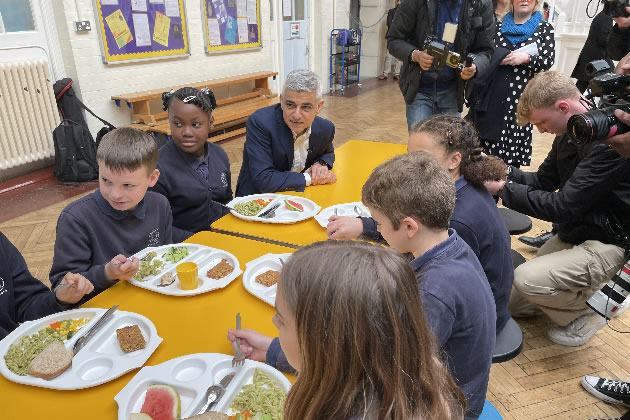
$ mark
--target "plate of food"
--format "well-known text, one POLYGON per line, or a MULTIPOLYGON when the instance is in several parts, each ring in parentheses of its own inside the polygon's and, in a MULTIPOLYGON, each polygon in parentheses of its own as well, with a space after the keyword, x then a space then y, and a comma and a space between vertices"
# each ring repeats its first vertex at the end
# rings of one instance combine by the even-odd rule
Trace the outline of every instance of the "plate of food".
POLYGON ((135 368, 142 366, 163 340, 158 335, 155 325, 147 318, 133 312, 116 311, 110 320, 100 329, 75 356, 72 350, 75 342, 105 313, 105 309, 95 308, 83 308, 58 313, 33 321, 23 323, 0 342, 0 352, 3 356, 0 366, 0 373, 9 380, 18 383, 54 389, 69 390, 86 388, 96 386, 112 380, 135 368))
POLYGON ((282 264, 292 255, 291 253, 281 254, 275 254, 269 253, 247 263, 243 278, 243 285, 247 291, 270 305, 275 307, 275 301, 277 289, 277 282, 282 264))
POLYGON ((136 413, 143 413, 153 419, 152 413, 162 410, 173 414, 159 418, 170 419, 188 418, 197 415, 207 400, 206 391, 213 385, 227 385, 219 398, 209 410, 223 415, 216 415, 217 420, 247 410, 252 414, 265 414, 275 420, 281 419, 285 398, 291 384, 281 372, 268 365, 247 359, 243 366, 234 368, 231 363, 233 356, 214 353, 201 353, 188 355, 173 359, 158 365, 143 367, 114 398, 119 407, 118 420, 143 419, 136 413))
POLYGON ((322 208, 309 199, 302 197, 270 193, 266 194, 259 194, 240 197, 236 197, 226 205, 232 208, 231 213, 238 218, 249 221, 254 221, 266 223, 276 223, 291 224, 314 217, 319 211, 322 208))
POLYGON ((327 228, 329 218, 334 215, 357 217, 371 217, 370 210, 360 202, 353 202, 349 203, 337 204, 323 209, 320 213, 315 216, 316 220, 322 227, 327 228))
POLYGON ((196 244, 183 243, 156 247, 149 247, 133 255, 140 260, 140 266, 138 272, 129 282, 135 286, 163 294, 177 296, 189 296, 196 295, 225 287, 242 273, 238 259, 233 255, 225 251, 196 244), (197 287, 191 290, 181 289, 176 270, 177 265, 186 262, 193 262, 197 264, 198 274, 197 287))

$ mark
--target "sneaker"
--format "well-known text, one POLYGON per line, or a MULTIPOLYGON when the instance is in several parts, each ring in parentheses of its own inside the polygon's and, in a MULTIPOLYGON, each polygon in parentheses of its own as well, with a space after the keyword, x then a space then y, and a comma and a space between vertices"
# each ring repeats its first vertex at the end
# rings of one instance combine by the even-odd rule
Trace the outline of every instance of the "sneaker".
POLYGON ((378 79, 381 80, 386 80, 387 78, 387 76, 383 74, 382 74, 378 76, 378 79))
POLYGON ((566 346, 579 346, 584 344, 600 329, 607 324, 605 318, 596 313, 588 313, 577 318, 566 326, 562 327, 552 327, 547 333, 547 337, 554 343, 566 346))
POLYGON ((621 381, 611 380, 594 376, 584 375, 581 380, 581 383, 587 392, 604 401, 613 404, 619 404, 630 408, 630 383, 621 381))
POLYGON ((542 234, 535 237, 526 236, 522 236, 518 238, 521 242, 527 245, 532 247, 539 248, 549 239, 553 236, 553 232, 546 232, 542 234))
POLYGON ((399 80, 400 76, 398 75, 394 75, 393 78, 395 80, 399 80))

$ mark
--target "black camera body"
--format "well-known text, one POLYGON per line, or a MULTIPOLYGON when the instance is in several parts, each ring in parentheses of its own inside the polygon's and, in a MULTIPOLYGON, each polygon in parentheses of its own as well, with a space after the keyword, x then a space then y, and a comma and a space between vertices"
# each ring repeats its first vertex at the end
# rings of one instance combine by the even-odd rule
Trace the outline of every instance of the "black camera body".
POLYGON ((466 66, 470 66, 474 57, 472 54, 467 55, 465 60, 463 60, 460 54, 456 52, 450 51, 448 45, 439 41, 435 37, 431 36, 425 40, 424 47, 427 53, 434 58, 433 65, 432 67, 436 74, 440 72, 445 65, 454 69, 462 70, 466 66))
POLYGON ((572 116, 569 120, 567 126, 569 134, 578 146, 594 141, 600 141, 612 136, 630 131, 630 127, 620 122, 614 115, 615 109, 620 109, 626 112, 630 112, 630 76, 619 75, 611 72, 611 68, 605 60, 598 60, 589 63, 586 68, 587 75, 593 78, 589 81, 590 96, 587 98, 601 97, 599 108, 591 110, 585 113, 572 116))
POLYGON ((602 0, 603 5, 604 3, 603 13, 613 18, 622 17, 626 17, 630 16, 624 7, 630 7, 630 0, 602 0))

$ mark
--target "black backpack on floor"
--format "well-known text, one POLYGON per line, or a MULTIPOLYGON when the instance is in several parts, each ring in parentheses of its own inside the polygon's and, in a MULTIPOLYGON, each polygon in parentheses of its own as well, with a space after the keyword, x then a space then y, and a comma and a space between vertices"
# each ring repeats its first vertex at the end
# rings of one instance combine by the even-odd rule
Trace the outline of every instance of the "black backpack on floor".
POLYGON ((56 82, 53 87, 55 94, 59 111, 63 119, 61 123, 53 132, 53 137, 55 152, 55 175, 60 182, 81 182, 94 180, 98 178, 98 166, 96 158, 96 150, 103 135, 116 128, 113 125, 97 116, 78 99, 72 88, 72 81, 69 77, 56 82), (106 125, 98 133, 96 144, 91 134, 81 111, 83 108, 106 125))

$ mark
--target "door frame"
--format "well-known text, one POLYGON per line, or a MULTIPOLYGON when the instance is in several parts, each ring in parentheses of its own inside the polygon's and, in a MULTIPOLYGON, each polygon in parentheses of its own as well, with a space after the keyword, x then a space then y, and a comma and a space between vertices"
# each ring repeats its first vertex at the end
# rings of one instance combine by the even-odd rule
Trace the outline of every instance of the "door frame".
MULTIPOLYGON (((30 4, 36 31, 41 32, 44 38, 42 45, 28 41, 24 42, 20 40, 11 44, 16 46, 0 46, 0 51, 18 50, 22 49, 33 48, 41 49, 44 53, 49 63, 52 78, 51 83, 65 76, 65 69, 55 22, 52 0, 28 0, 30 4)), ((5 36, 12 36, 8 34, 5 36)))
MULTIPOLYGON (((281 93, 282 85, 286 77, 286 72, 284 68, 284 59, 283 61, 284 45, 283 21, 282 4, 283 0, 275 0, 274 5, 275 6, 274 15, 276 25, 274 30, 277 48, 276 47, 277 54, 274 58, 275 63, 274 64, 278 70, 279 88, 279 93, 281 93)), ((313 71, 314 65, 314 54, 313 50, 314 42, 314 22, 315 4, 317 0, 307 0, 307 16, 308 30, 309 32, 307 38, 308 57, 307 61, 308 69, 313 71)))

